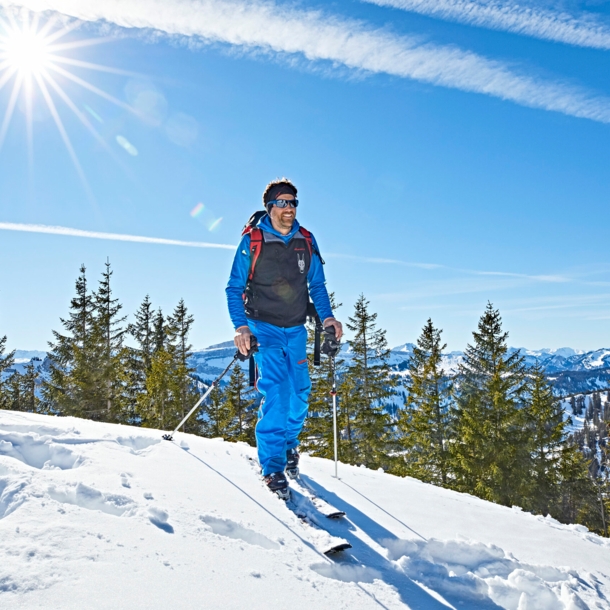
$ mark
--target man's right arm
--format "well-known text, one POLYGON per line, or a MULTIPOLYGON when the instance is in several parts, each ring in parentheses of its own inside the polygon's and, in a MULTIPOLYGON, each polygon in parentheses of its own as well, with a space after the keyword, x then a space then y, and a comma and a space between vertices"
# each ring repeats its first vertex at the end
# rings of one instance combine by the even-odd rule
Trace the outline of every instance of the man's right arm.
POLYGON ((242 353, 246 355, 250 348, 250 331, 247 325, 247 319, 245 315, 243 295, 247 283, 250 264, 250 235, 245 235, 242 239, 235 255, 228 284, 226 290, 227 301, 230 317, 236 332, 234 340, 235 344, 242 353))

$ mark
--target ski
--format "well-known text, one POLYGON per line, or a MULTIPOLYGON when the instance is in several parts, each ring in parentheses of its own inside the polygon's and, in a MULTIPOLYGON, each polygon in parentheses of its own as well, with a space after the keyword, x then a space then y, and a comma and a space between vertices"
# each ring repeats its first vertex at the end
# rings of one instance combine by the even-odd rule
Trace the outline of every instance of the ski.
MULTIPOLYGON (((308 492, 305 485, 296 484, 295 480, 291 480, 290 486, 287 497, 271 490, 279 499, 283 500, 287 509, 296 516, 300 525, 304 532, 304 537, 321 553, 328 556, 340 553, 352 547, 350 543, 344 539, 332 535, 320 523, 320 516, 328 519, 328 515, 321 511, 313 501, 314 494, 312 490, 308 492)), ((257 461, 249 456, 245 456, 256 471, 260 474, 260 467, 257 461)), ((341 517, 346 514, 341 511, 334 512, 342 513, 341 517)), ((318 498, 320 502, 324 501, 318 498)))
POLYGON ((300 493, 295 487, 290 489, 290 498, 285 502, 286 506, 298 519, 307 532, 307 538, 314 545, 317 550, 326 555, 332 555, 347 550, 353 546, 344 539, 332 535, 319 523, 319 511, 312 503, 309 497, 300 493))
POLYGON ((317 493, 306 481, 302 479, 300 475, 295 476, 297 477, 291 478, 290 483, 291 487, 296 489, 303 495, 309 498, 311 502, 315 507, 318 512, 328 519, 340 519, 346 516, 345 511, 339 510, 320 497, 317 493))

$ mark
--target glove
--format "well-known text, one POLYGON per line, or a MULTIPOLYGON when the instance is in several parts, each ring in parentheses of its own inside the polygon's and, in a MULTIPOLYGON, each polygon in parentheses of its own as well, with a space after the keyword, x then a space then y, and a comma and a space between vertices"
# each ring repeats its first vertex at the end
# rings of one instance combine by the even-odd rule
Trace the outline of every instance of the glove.
POLYGON ((334 357, 339 351, 341 346, 340 342, 336 338, 335 330, 334 326, 329 326, 324 328, 324 341, 321 347, 321 352, 329 356, 330 357, 334 357))

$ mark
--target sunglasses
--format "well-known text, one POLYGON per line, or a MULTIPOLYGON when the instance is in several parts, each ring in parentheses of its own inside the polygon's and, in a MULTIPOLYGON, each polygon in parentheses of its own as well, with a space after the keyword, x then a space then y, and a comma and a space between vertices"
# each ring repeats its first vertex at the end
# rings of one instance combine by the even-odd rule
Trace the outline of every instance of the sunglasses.
POLYGON ((268 206, 274 205, 279 208, 285 208, 289 206, 295 209, 298 205, 298 199, 291 200, 275 199, 277 200, 272 200, 267 203, 267 207, 268 206))

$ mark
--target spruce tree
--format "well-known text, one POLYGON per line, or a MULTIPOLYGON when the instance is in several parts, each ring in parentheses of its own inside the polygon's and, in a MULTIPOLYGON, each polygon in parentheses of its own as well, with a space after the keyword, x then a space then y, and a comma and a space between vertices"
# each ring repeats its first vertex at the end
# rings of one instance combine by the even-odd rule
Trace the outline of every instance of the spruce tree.
MULTIPOLYGON (((167 343, 169 352, 172 357, 172 373, 174 377, 173 382, 176 387, 174 406, 177 416, 182 419, 198 399, 198 394, 195 389, 192 375, 195 369, 189 365, 189 360, 192 355, 192 347, 188 339, 194 318, 188 311, 183 299, 181 299, 172 315, 168 317, 166 330, 168 339, 167 343)), ((184 431, 196 432, 196 419, 185 422, 184 431)))
POLYGON ((40 377, 40 371, 30 362, 25 368, 24 372, 20 376, 21 410, 28 412, 44 412, 40 399, 37 395, 37 384, 40 377))
POLYGON ((552 516, 564 523, 573 523, 586 525, 591 530, 600 530, 601 522, 596 485, 589 474, 589 460, 582 454, 574 435, 561 447, 560 474, 560 482, 558 492, 558 498, 551 512, 552 516))
POLYGON ((139 397, 137 411, 143 426, 164 429, 170 429, 178 423, 173 405, 176 390, 173 369, 174 362, 172 356, 165 347, 161 347, 155 351, 151 360, 151 365, 145 381, 146 392, 139 397))
POLYGON ((230 439, 235 430, 235 415, 233 411, 226 402, 223 390, 217 385, 210 394, 207 400, 202 407, 200 419, 201 423, 201 434, 208 438, 217 438, 230 439))
POLYGON ((136 347, 128 351, 128 379, 126 391, 126 398, 129 405, 129 410, 133 412, 134 423, 141 423, 143 419, 141 410, 147 406, 146 393, 146 382, 151 370, 152 361, 155 349, 154 330, 154 323, 156 315, 153 309, 148 294, 134 315, 136 321, 128 325, 127 332, 135 339, 136 347))
POLYGON ((88 289, 85 266, 81 265, 76 283, 76 295, 71 300, 69 318, 59 318, 66 334, 53 331, 54 342, 49 342, 50 351, 48 356, 50 361, 49 375, 42 387, 43 400, 51 413, 97 419, 101 418, 99 384, 97 363, 98 347, 95 336, 92 298, 88 289))
MULTIPOLYGON (((332 374, 331 361, 329 357, 322 355, 319 367, 314 365, 315 322, 308 322, 308 365, 311 382, 311 391, 309 397, 308 415, 300 436, 301 450, 318 457, 334 459, 333 401, 331 396, 332 384, 332 374)), ((348 461, 342 446, 342 423, 344 419, 342 408, 342 398, 337 395, 338 459, 342 461, 348 461)), ((337 354, 335 358, 335 375, 338 386, 342 377, 344 360, 337 354)), ((334 292, 329 294, 332 311, 335 311, 341 307, 341 303, 336 303, 334 292)))
POLYGON ((473 332, 474 343, 466 348, 463 361, 459 368, 459 391, 456 413, 456 441, 451 445, 452 463, 456 478, 454 484, 457 489, 494 502, 510 506, 522 502, 529 464, 528 437, 523 401, 526 385, 524 359, 518 351, 509 355, 506 341, 509 334, 503 331, 500 313, 489 302, 478 324, 478 331, 473 332))
POLYGON ((234 366, 228 383, 224 391, 225 405, 232 417, 232 423, 229 431, 228 440, 245 442, 253 446, 256 446, 255 432, 255 428, 257 421, 257 415, 253 398, 248 398, 247 395, 250 391, 245 375, 240 366, 234 366))
POLYGON ((113 298, 111 284, 112 272, 110 264, 107 260, 97 291, 93 294, 93 336, 96 343, 97 350, 95 366, 101 390, 104 394, 103 401, 99 406, 101 412, 100 419, 115 422, 132 422, 132 414, 126 410, 125 388, 129 380, 127 373, 127 351, 124 347, 123 340, 126 330, 123 326, 127 316, 119 316, 122 306, 117 298, 113 298))
POLYGON ((562 452, 562 448, 568 438, 566 428, 568 421, 564 419, 565 411, 560 400, 555 397, 541 365, 537 363, 529 372, 528 397, 526 409, 527 427, 529 431, 530 453, 530 467, 531 477, 527 482, 527 500, 524 507, 535 513, 545 515, 550 513, 557 502, 563 460, 567 455, 562 452))
POLYGON ((447 378, 441 364, 442 351, 446 348, 446 344, 441 344, 441 330, 435 327, 429 318, 418 340, 409 363, 409 376, 405 382, 408 392, 405 407, 400 413, 398 423, 400 449, 404 456, 397 466, 397 471, 437 485, 447 486, 450 473, 449 447, 453 434, 452 417, 452 384, 447 378))
POLYGON ((351 448, 347 451, 352 452, 358 462, 370 468, 388 467, 387 451, 390 443, 391 418, 384 408, 384 403, 392 394, 392 388, 397 384, 391 374, 389 363, 390 351, 387 345, 386 332, 376 326, 377 314, 369 312, 369 303, 362 294, 356 303, 353 316, 348 319, 347 327, 355 334, 350 343, 352 359, 346 369, 344 376, 350 388, 351 394, 348 400, 353 410, 348 424, 351 448))
POLYGON ((7 375, 8 371, 13 365, 15 352, 14 350, 4 355, 4 352, 6 348, 7 336, 0 337, 0 409, 10 409, 11 397, 9 387, 10 380, 13 375, 9 376, 7 375))

